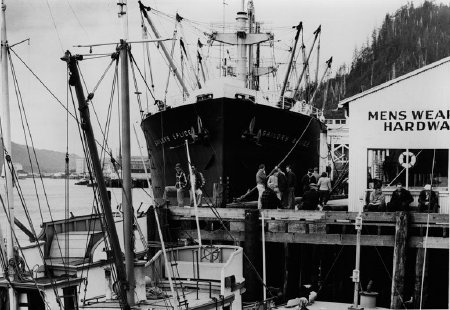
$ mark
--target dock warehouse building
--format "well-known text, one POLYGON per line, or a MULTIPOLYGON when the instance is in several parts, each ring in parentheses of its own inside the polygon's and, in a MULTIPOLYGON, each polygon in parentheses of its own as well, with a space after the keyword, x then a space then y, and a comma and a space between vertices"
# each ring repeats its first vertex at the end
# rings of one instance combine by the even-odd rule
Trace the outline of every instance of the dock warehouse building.
POLYGON ((406 187, 414 197, 413 207, 417 207, 419 194, 425 184, 432 184, 433 190, 439 193, 440 213, 449 213, 450 198, 448 188, 450 136, 450 58, 445 58, 344 100, 339 103, 339 108, 345 108, 349 129, 349 211, 358 211, 362 204, 361 200, 373 185, 374 179, 382 181, 382 188, 388 202, 398 180, 406 187))

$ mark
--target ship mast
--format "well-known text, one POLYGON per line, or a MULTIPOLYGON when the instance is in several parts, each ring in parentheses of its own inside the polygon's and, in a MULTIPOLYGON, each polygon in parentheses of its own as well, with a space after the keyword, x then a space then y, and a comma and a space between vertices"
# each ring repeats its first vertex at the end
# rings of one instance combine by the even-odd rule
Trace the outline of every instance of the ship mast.
POLYGON ((272 39, 273 35, 269 33, 250 33, 246 31, 248 18, 247 13, 245 10, 245 0, 242 0, 241 7, 241 11, 237 12, 236 20, 237 32, 233 33, 221 33, 215 32, 211 34, 210 39, 219 42, 232 45, 236 45, 237 52, 236 69, 236 76, 241 82, 241 87, 248 87, 249 73, 252 74, 252 72, 248 72, 249 68, 248 63, 248 46, 264 42, 272 39))
POLYGON ((299 38, 300 32, 302 29, 302 22, 301 22, 296 26, 295 27, 297 30, 295 38, 294 45, 292 49, 290 58, 288 66, 282 87, 280 95, 280 103, 281 101, 284 109, 284 95, 287 85, 292 66, 295 53, 299 38))
MULTIPOLYGON (((188 96, 189 96, 189 92, 177 68, 164 43, 162 41, 159 46, 160 46, 176 77, 178 81, 183 89, 183 92, 188 96)), ((147 13, 150 9, 150 7, 147 7, 143 5, 141 1, 138 1, 141 12, 149 24, 157 39, 160 39, 161 36, 147 13)))
POLYGON ((321 31, 321 26, 319 26, 314 32, 315 37, 310 50, 306 59, 305 61, 304 59, 303 69, 299 78, 297 82, 297 84, 293 93, 292 99, 293 98, 294 100, 296 96, 299 91, 300 84, 302 80, 304 74, 308 66, 309 60, 315 44, 319 35, 321 31))
MULTIPOLYGON (((4 168, 6 184, 6 191, 8 204, 9 220, 9 226, 7 230, 7 259, 14 258, 14 207, 13 184, 13 177, 11 169, 13 164, 11 161, 11 134, 10 117, 9 94, 8 69, 8 45, 6 29, 6 5, 3 0, 1 4, 2 13, 1 36, 1 62, 2 94, 2 101, 3 113, 1 121, 3 139, 4 155, 4 168)), ((10 309, 16 309, 17 307, 16 299, 14 290, 11 285, 8 289, 9 303, 10 309)), ((9 277, 10 281, 14 281, 14 269, 9 264, 7 273, 4 278, 9 277)))

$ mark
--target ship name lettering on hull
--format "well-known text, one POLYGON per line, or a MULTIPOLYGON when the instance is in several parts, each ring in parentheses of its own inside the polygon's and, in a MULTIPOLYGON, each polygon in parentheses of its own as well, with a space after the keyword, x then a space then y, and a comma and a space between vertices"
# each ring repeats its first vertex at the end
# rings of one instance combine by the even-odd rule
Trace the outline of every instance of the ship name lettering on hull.
MULTIPOLYGON (((261 136, 284 142, 295 144, 297 140, 297 138, 289 136, 284 134, 271 132, 271 131, 261 129, 261 136)), ((306 140, 302 140, 298 143, 299 146, 308 147, 309 147, 310 143, 310 141, 306 140)))
POLYGON ((195 134, 192 129, 188 129, 188 130, 179 131, 160 138, 154 141, 156 146, 170 142, 180 139, 190 137, 194 134, 195 134))

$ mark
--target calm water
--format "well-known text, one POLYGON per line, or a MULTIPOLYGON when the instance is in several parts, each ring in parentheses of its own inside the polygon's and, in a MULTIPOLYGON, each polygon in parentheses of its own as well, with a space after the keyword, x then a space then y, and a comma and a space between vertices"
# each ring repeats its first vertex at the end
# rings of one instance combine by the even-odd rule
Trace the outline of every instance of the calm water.
MULTIPOLYGON (((19 180, 20 185, 26 205, 31 215, 32 221, 37 233, 39 233, 42 222, 39 210, 39 203, 42 210, 42 217, 44 221, 64 219, 65 213, 65 180, 44 178, 42 183, 40 179, 36 179, 37 195, 32 177, 19 180), (48 204, 47 204, 44 193, 44 187, 47 196, 48 204)), ((94 193, 92 187, 85 186, 74 184, 79 180, 69 180, 69 209, 75 216, 91 214, 94 201, 94 193)), ((152 203, 150 198, 143 189, 133 189, 132 193, 133 197, 133 205, 136 211, 142 203, 142 210, 144 210, 152 203)), ((26 218, 24 209, 17 193, 17 189, 14 187, 15 207, 15 213, 17 218, 29 228, 28 220, 26 218)), ((108 188, 111 192, 111 203, 113 210, 121 203, 122 191, 120 188, 108 188)), ((7 222, 3 207, 0 206, 0 225, 4 235, 7 222)), ((0 181, 0 193, 6 204, 5 186, 5 182, 3 178, 0 181)), ((19 240, 26 240, 26 236, 18 229, 16 229, 19 240)))

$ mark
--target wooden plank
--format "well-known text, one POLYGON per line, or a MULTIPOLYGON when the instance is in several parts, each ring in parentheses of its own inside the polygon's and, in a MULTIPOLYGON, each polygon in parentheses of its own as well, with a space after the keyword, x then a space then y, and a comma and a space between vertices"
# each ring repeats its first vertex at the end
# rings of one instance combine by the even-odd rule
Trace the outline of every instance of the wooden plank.
POLYGON ((262 210, 266 219, 296 220, 297 221, 302 220, 307 221, 311 221, 324 220, 325 218, 326 212, 315 211, 301 210, 298 211, 290 209, 283 209, 277 210, 273 209, 267 210, 262 210))
POLYGON ((230 226, 230 231, 244 231, 245 225, 244 221, 231 221, 229 222, 230 226))
POLYGON ((288 232, 293 233, 309 233, 309 227, 306 226, 309 225, 305 223, 307 222, 301 221, 296 221, 294 222, 288 222, 288 232))
MULTIPOLYGON (((245 209, 236 209, 220 208, 216 208, 215 211, 219 214, 222 219, 227 220, 244 220, 244 215, 245 209)), ((169 209, 171 213, 172 219, 180 219, 191 218, 195 217, 195 212, 194 208, 190 208, 174 207, 170 206, 169 209)), ((201 207, 203 208, 198 208, 198 215, 201 220, 212 220, 216 219, 217 220, 216 216, 210 208, 205 208, 201 207)))
POLYGON ((268 221, 268 229, 266 229, 270 232, 285 232, 286 230, 286 222, 284 221, 268 221))
MULTIPOLYGON (((357 212, 329 211, 324 212, 320 211, 315 211, 283 209, 279 210, 271 209, 269 210, 262 210, 266 219, 297 221, 295 220, 314 221, 322 221, 328 223, 339 223, 343 222, 354 223, 357 212)), ((364 224, 372 224, 382 225, 382 223, 389 223, 393 224, 395 221, 395 212, 367 212, 362 214, 364 224)), ((223 220, 243 220, 245 209, 227 208, 216 208, 215 210, 223 220)), ((169 207, 173 220, 181 220, 195 217, 194 208, 182 208, 173 206, 169 207)), ((449 218, 449 214, 440 214, 434 213, 430 215, 430 225, 444 226, 448 226, 449 218)), ((422 225, 427 223, 427 214, 424 213, 410 212, 410 221, 411 225, 422 225)), ((199 208, 199 218, 202 220, 217 220, 216 216, 210 208, 199 208)))
MULTIPOLYGON (((334 245, 349 245, 354 246, 356 243, 356 235, 338 234, 303 234, 288 232, 266 232, 265 237, 267 242, 277 242, 282 243, 287 242, 292 243, 311 244, 334 245)), ((245 233, 243 231, 239 232, 235 231, 228 233, 222 230, 211 232, 212 231, 201 230, 202 239, 217 241, 236 241, 240 242, 244 241, 244 237, 245 233), (230 233, 234 237, 230 238, 230 233)), ((394 235, 361 235, 361 246, 381 246, 394 247, 394 235)), ((440 249, 448 249, 449 245, 448 238, 434 237, 428 237, 427 248, 440 249)), ((424 243, 424 237, 410 237, 408 241, 408 247, 413 248, 422 248, 424 243)), ((185 238, 197 234, 196 230, 179 231, 179 238, 185 238)))

